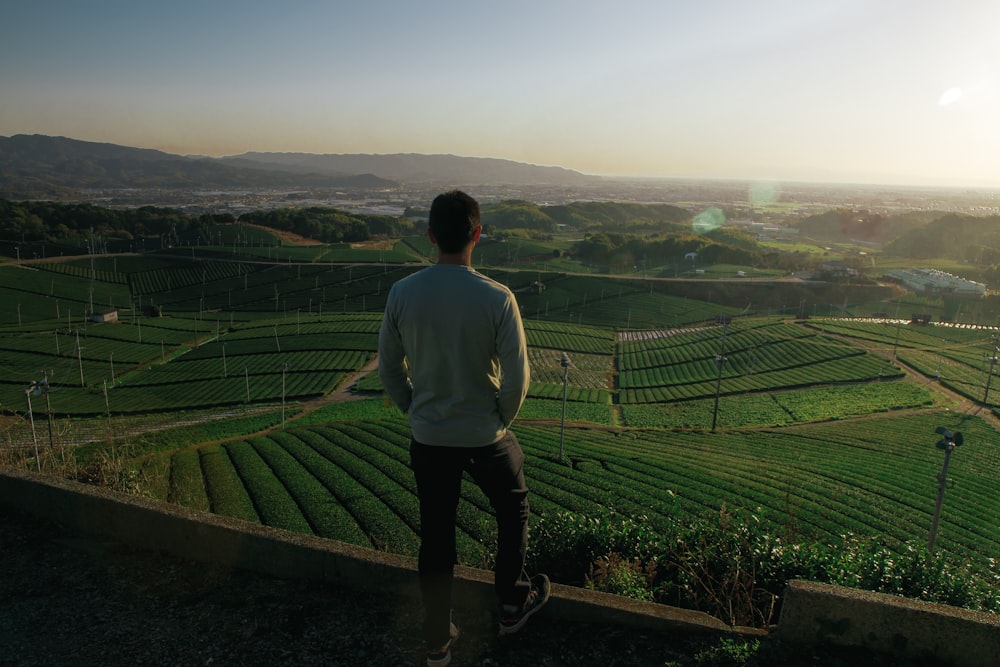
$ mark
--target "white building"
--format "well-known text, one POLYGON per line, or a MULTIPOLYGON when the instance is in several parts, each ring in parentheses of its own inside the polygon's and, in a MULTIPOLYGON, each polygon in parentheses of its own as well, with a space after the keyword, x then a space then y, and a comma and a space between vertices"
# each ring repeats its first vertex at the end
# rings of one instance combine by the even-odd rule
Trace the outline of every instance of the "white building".
POLYGON ((885 274, 898 280, 906 287, 915 291, 931 294, 948 294, 980 297, 986 295, 986 285, 981 283, 965 279, 940 270, 920 268, 922 269, 898 269, 886 271, 885 274))

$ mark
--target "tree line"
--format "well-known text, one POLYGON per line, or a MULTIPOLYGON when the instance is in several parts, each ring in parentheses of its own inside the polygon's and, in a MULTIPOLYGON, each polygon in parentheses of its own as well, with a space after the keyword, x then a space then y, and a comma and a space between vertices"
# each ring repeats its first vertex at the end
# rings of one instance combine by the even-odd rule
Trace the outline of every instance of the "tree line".
POLYGON ((132 209, 110 209, 87 203, 61 203, 46 201, 29 201, 19 202, 0 200, 0 238, 10 243, 35 244, 48 243, 91 248, 97 239, 102 244, 112 241, 130 241, 141 238, 157 238, 163 245, 182 243, 211 236, 208 231, 213 225, 237 222, 262 226, 281 231, 290 231, 305 237, 328 243, 364 241, 377 236, 400 237, 412 231, 413 221, 392 216, 355 214, 327 207, 248 212, 238 217, 231 214, 195 214, 173 208, 148 206, 132 209))
MULTIPOLYGON (((246 212, 238 217, 231 214, 196 214, 173 208, 148 206, 132 209, 111 209, 87 203, 0 200, 0 252, 9 256, 42 257, 57 252, 84 253, 141 251, 174 245, 210 243, 215 225, 239 223, 292 233, 324 243, 351 243, 425 233, 427 210, 408 209, 403 216, 358 214, 330 207, 287 208, 246 212)), ((780 252, 763 250, 750 235, 733 228, 720 228, 703 235, 692 232, 690 212, 677 206, 603 202, 580 202, 546 207, 524 201, 508 201, 483 205, 482 222, 490 237, 520 236, 549 237, 561 231, 582 235, 570 252, 583 262, 627 269, 644 262, 655 264, 678 262, 694 253, 699 264, 718 263, 794 268, 800 263, 780 252)))

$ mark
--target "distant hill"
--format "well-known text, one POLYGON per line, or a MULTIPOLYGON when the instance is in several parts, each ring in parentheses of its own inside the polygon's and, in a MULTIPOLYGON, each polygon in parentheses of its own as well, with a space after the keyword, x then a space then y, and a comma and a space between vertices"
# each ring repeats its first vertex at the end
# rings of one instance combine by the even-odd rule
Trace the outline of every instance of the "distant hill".
POLYGON ((451 155, 401 154, 330 154, 251 152, 219 159, 225 163, 267 169, 284 169, 301 173, 342 174, 370 173, 386 179, 408 183, 453 186, 492 184, 501 185, 579 185, 597 182, 601 178, 558 167, 540 166, 493 158, 464 157, 451 155))
POLYGON ((888 243, 882 250, 887 255, 915 258, 935 258, 944 257, 981 264, 994 265, 1000 263, 1000 216, 978 217, 956 214, 949 214, 925 226, 912 230, 888 243))
POLYGON ((364 188, 391 186, 393 182, 370 174, 358 173, 333 175, 276 169, 270 171, 203 157, 186 157, 153 150, 40 135, 16 135, 11 137, 0 137, 0 198, 13 199, 48 198, 57 199, 74 198, 80 191, 98 189, 254 189, 277 188, 364 188))
POLYGON ((580 185, 601 180, 566 169, 525 164, 507 160, 439 155, 400 154, 388 155, 348 155, 293 153, 250 153, 222 158, 182 156, 154 150, 41 135, 16 135, 0 138, 0 199, 76 199, 87 190, 144 189, 183 190, 204 189, 366 189, 390 187, 402 182, 454 186, 490 184, 503 185, 580 185))
POLYGON ((807 217, 795 224, 801 234, 818 242, 843 243, 858 242, 882 246, 947 214, 942 211, 910 211, 900 214, 890 215, 840 208, 807 217))

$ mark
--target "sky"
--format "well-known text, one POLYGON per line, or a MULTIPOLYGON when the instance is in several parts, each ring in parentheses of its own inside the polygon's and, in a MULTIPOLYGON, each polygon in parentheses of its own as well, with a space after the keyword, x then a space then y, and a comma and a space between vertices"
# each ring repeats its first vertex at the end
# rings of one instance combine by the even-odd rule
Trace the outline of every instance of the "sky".
POLYGON ((253 151, 325 153, 420 153, 502 158, 602 175, 989 187, 1000 187, 1000 5, 996 0, 601 0, 422 0, 284 0, 280 3, 255 0, 20 0, 0 8, 0 136, 43 134, 189 154, 220 156, 253 151))

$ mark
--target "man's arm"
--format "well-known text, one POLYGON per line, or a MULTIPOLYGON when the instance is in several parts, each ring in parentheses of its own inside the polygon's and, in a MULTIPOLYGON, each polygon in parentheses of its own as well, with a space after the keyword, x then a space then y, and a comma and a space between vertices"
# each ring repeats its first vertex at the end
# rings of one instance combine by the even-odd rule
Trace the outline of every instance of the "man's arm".
POLYGON ((526 396, 530 382, 530 369, 528 361, 526 340, 518 306, 512 294, 507 302, 497 335, 497 352, 502 372, 502 376, 498 399, 498 404, 501 418, 505 426, 509 426, 516 416, 526 396))
POLYGON ((379 363, 378 368, 379 376, 387 393, 395 405, 405 413, 408 409, 412 398, 412 389, 407 372, 405 355, 400 335, 395 323, 394 313, 391 308, 394 301, 390 292, 379 333, 378 350, 379 363))

